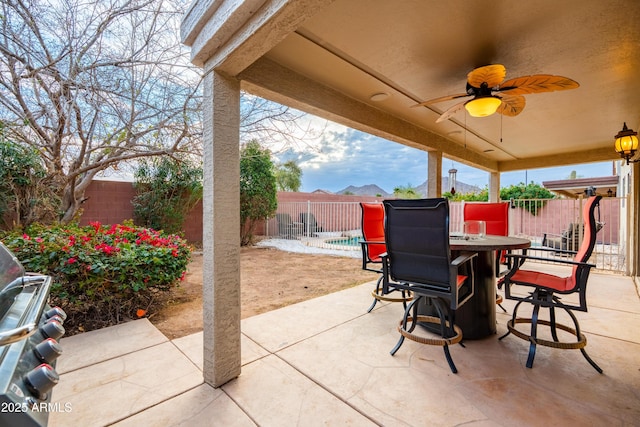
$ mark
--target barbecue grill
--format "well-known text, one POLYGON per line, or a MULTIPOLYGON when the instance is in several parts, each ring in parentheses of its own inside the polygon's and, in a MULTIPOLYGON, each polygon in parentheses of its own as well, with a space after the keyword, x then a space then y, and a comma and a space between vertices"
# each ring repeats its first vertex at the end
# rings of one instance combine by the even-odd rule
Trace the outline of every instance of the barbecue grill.
POLYGON ((27 273, 17 258, 0 242, 0 426, 22 427, 27 426, 46 426, 49 412, 55 409, 51 403, 51 389, 58 383, 59 377, 55 370, 55 360, 63 352, 57 341, 65 332, 63 325, 66 315, 63 310, 58 307, 51 308, 47 303, 52 282, 51 276, 27 273))

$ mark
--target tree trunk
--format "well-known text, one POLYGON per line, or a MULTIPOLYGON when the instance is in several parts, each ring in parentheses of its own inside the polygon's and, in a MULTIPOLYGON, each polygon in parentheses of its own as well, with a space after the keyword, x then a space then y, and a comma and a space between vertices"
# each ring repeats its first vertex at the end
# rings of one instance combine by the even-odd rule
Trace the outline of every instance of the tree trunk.
POLYGON ((97 172, 97 171, 89 173, 79 180, 72 179, 66 182, 64 190, 61 209, 63 213, 60 220, 63 224, 67 224, 71 222, 75 219, 79 220, 81 218, 76 218, 85 194, 86 189, 92 181, 97 172))

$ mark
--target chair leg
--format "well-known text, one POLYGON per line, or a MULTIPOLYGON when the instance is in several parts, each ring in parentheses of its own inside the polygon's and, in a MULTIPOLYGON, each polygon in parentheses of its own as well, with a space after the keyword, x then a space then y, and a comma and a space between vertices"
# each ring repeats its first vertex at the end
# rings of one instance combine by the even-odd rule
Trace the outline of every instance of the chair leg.
POLYGON ((402 296, 402 300, 403 308, 407 309, 407 292, 406 290, 402 290, 401 294, 402 296))
POLYGON ((581 348, 580 350, 585 359, 587 360, 592 367, 594 367, 598 373, 602 374, 604 372, 603 371, 589 356, 584 348, 581 348))
MULTIPOLYGON (((453 327, 455 318, 452 314, 449 318, 449 326, 447 329, 446 322, 446 314, 447 310, 441 300, 437 299, 433 301, 441 321, 441 334, 443 338, 451 337, 455 335, 455 331, 453 327)), ((453 361, 450 353, 449 348, 447 342, 443 346, 443 350, 447 361, 452 372, 452 373, 456 374, 458 372, 456 367, 453 361)))
MULTIPOLYGON (((409 314, 414 307, 416 307, 415 311, 417 312, 417 302, 421 300, 423 296, 420 296, 411 301, 411 302, 407 308, 405 309, 405 313, 402 322, 402 329, 406 330, 407 323, 407 319, 409 316, 409 314)), ((392 356, 399 350, 403 343, 405 338, 401 333, 399 340, 390 352, 392 356)), ((415 313, 414 315, 414 320, 411 329, 412 330, 414 329, 417 322, 415 320, 415 313)))
MULTIPOLYGON (((519 308, 523 301, 519 301, 515 306, 513 312, 511 322, 511 324, 515 326, 517 316, 517 312, 519 308)), ((498 338, 501 340, 509 335, 510 335, 511 331, 509 328, 506 333, 498 338)))
POLYGON ((403 343, 405 338, 402 334, 400 337, 400 338, 394 347, 390 352, 391 355, 393 356, 399 350, 403 343))
MULTIPOLYGON (((381 274, 376 284, 376 289, 375 293, 378 294, 380 293, 380 287, 383 277, 381 274)), ((378 300, 379 299, 374 297, 373 302, 367 311, 367 313, 370 313, 373 309, 377 303, 378 300)), ((403 292, 403 298, 404 296, 404 290, 403 292)), ((405 303, 405 307, 406 309, 406 305, 405 303)))
MULTIPOLYGON (((528 358, 526 364, 527 368, 532 368, 535 356, 537 345, 541 345, 554 348, 569 349, 580 349, 583 356, 597 372, 603 373, 603 370, 590 358, 585 349, 586 343, 586 339, 581 332, 577 318, 569 308, 565 307, 559 307, 565 310, 572 320, 575 330, 565 325, 556 323, 556 315, 553 306, 550 306, 550 320, 548 321, 539 318, 540 303, 548 302, 550 301, 547 296, 536 293, 532 294, 535 299, 519 301, 514 308, 512 319, 507 324, 509 331, 499 338, 501 340, 512 332, 518 337, 529 341, 530 345, 528 358), (522 302, 534 303, 533 304, 533 312, 530 319, 517 319, 517 312, 522 302), (538 324, 549 326, 551 330, 553 341, 537 338, 537 330, 538 324), (558 328, 576 336, 577 341, 573 342, 562 342, 558 339, 557 332, 558 328), (531 323, 531 332, 528 336, 515 328, 516 323, 531 323), (539 303, 532 302, 537 300, 539 303)), ((556 303, 560 302, 555 296, 551 296, 556 303)))
POLYGON ((403 329, 407 330, 407 332, 412 333, 415 329, 416 326, 418 322, 418 306, 417 302, 422 297, 418 297, 418 299, 414 302, 407 308, 406 313, 412 312, 412 316, 411 314, 412 320, 411 326, 408 330, 406 327, 406 321, 407 317, 405 315, 405 321, 403 327, 403 329))
POLYGON ((446 343, 443 347, 446 359, 452 372, 452 373, 456 374, 458 372, 456 367, 453 361, 447 344, 446 343))
POLYGON ((549 306, 549 312, 551 327, 550 325, 551 333, 552 337, 555 342, 559 342, 559 340, 557 335, 556 320, 555 309, 552 305, 550 308, 549 306))
POLYGON ((367 313, 370 313, 373 309, 377 303, 377 298, 374 298, 372 303, 370 307, 367 309, 367 313))
POLYGON ((501 295, 497 293, 496 294, 496 303, 503 311, 503 312, 507 313, 507 311, 502 305, 503 299, 501 295))
POLYGON ((537 329, 539 312, 540 306, 536 304, 533 309, 532 320, 531 324, 530 345, 528 358, 526 364, 527 368, 532 368, 533 362, 535 357, 536 347, 537 329))
MULTIPOLYGON (((583 356, 596 371, 602 375, 603 371, 589 356, 583 346, 580 350, 583 356)), ((576 333, 576 337, 580 338, 581 333, 579 324, 576 317, 571 310, 565 308, 565 310, 569 315, 574 323, 576 333)))

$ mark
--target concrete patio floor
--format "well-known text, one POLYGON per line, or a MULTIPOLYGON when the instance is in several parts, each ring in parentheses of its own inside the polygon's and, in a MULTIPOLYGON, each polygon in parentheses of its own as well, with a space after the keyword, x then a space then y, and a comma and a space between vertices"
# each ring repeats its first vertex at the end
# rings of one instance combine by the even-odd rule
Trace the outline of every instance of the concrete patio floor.
MULTIPOLYGON (((397 324, 402 314, 402 305, 390 303, 378 304, 373 312, 367 314, 373 282, 242 320, 242 375, 216 390, 202 382, 202 332, 170 341, 145 319, 62 339, 64 353, 57 365, 61 383, 53 390, 53 402, 60 403, 50 415, 49 426, 242 426, 382 425, 387 426, 547 426, 566 425, 621 426, 640 425, 640 299, 631 278, 605 274, 591 274, 588 291, 589 313, 576 313, 588 341, 587 352, 605 371, 599 375, 576 350, 558 350, 539 346, 533 369, 525 368, 529 344, 513 335, 499 342, 496 336, 451 347, 451 353, 460 373, 452 375, 440 347, 422 345, 407 340, 395 356, 388 354, 398 339, 397 324)), ((498 336, 505 332, 509 315, 497 310, 498 336)), ((503 305, 510 311, 514 304, 507 300, 503 305)))

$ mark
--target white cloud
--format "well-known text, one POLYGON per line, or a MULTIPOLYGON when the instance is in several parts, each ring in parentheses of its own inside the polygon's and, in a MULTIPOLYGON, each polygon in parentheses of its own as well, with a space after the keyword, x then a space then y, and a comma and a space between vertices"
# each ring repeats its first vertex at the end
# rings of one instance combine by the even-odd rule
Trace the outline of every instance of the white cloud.
MULTIPOLYGON (((308 115, 306 124, 322 129, 322 133, 316 138, 294 147, 290 146, 276 155, 278 161, 296 160, 303 171, 302 184, 302 191, 312 191, 322 189, 337 192, 350 185, 358 186, 374 184, 391 193, 395 187, 408 185, 415 186, 422 184, 427 178, 427 153, 423 151, 368 134, 308 115)), ((579 177, 595 177, 611 175, 612 166, 610 162, 587 164, 504 173, 501 176, 501 187, 532 181, 539 183, 543 181, 565 179, 575 170, 579 177)), ((442 167, 444 177, 452 166, 457 170, 457 181, 481 187, 489 186, 489 173, 445 158, 442 167)))

